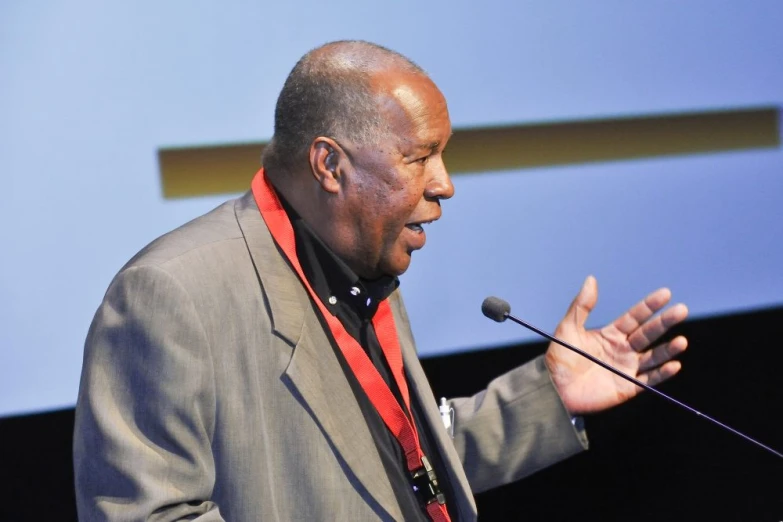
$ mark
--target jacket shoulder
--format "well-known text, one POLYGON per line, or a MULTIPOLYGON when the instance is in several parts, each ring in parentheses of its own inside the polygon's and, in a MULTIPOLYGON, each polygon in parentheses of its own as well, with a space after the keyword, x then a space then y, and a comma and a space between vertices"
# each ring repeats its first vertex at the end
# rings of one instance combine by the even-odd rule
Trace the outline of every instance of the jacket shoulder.
POLYGON ((209 212, 157 238, 143 248, 124 265, 120 272, 132 267, 157 266, 164 269, 169 265, 207 257, 217 250, 225 248, 231 243, 244 244, 243 236, 235 215, 235 205, 241 200, 233 199, 223 203, 209 212))

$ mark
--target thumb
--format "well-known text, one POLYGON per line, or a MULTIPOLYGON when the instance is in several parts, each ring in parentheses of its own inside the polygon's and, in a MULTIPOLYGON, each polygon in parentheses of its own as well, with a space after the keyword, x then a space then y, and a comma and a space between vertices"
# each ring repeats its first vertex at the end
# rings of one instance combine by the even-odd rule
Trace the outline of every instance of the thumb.
POLYGON ((585 280, 579 292, 574 299, 569 307, 563 322, 573 327, 583 328, 588 316, 595 306, 597 302, 598 295, 597 282, 594 276, 590 275, 585 280))

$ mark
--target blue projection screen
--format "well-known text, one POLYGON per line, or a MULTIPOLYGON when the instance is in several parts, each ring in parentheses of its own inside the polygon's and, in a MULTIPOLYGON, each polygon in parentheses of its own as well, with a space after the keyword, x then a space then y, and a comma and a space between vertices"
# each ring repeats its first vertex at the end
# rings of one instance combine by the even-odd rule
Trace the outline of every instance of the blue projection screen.
MULTIPOLYGON (((218 205, 224 195, 171 200, 163 198, 157 154, 163 148, 266 141, 271 136, 275 99, 289 70, 304 51, 330 40, 352 38, 372 40, 408 55, 428 71, 446 96, 455 129, 766 108, 779 117, 783 99, 783 5, 776 1, 604 2, 398 2, 394 4, 338 2, 326 11, 313 2, 177 2, 5 2, 0 5, 0 167, 4 189, 0 213, 0 416, 74 405, 85 338, 92 316, 113 276, 134 253, 157 236, 218 205)), ((524 330, 488 322, 478 311, 482 298, 493 293, 509 300, 517 314, 546 329, 553 329, 587 274, 597 275, 601 296, 591 324, 607 322, 652 289, 665 285, 698 316, 783 304, 783 160, 778 119, 773 144, 740 151, 716 151, 468 173, 453 177, 457 196, 445 203, 443 219, 429 228, 427 247, 417 253, 402 285, 422 357, 532 339, 524 330)))

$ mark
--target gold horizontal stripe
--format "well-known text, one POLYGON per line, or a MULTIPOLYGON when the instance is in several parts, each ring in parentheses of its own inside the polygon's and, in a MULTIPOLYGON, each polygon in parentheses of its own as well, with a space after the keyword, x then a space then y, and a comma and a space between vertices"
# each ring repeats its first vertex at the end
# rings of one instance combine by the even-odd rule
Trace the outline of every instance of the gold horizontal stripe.
MULTIPOLYGON (((758 108, 658 115, 491 127, 456 129, 445 154, 446 164, 451 174, 476 173, 583 163, 779 147, 781 143, 780 130, 780 107, 763 107, 758 108)), ((260 164, 261 153, 266 142, 242 144, 159 149, 158 153, 164 198, 176 198, 245 191, 260 164)))

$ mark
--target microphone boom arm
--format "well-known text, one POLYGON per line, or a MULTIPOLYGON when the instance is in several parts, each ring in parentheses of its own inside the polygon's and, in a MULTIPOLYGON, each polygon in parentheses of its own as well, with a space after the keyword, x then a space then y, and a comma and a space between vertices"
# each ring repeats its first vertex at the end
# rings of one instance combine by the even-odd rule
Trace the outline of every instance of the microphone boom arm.
POLYGON ((579 354, 605 369, 636 385, 685 409, 696 415, 709 421, 718 426, 783 459, 783 454, 739 431, 654 388, 620 371, 590 354, 514 316, 510 312, 510 307, 506 302, 496 298, 487 299, 496 299, 498 303, 505 305, 506 309, 502 310, 502 319, 490 316, 485 312, 488 317, 499 322, 508 319, 534 332, 547 339, 579 354))

